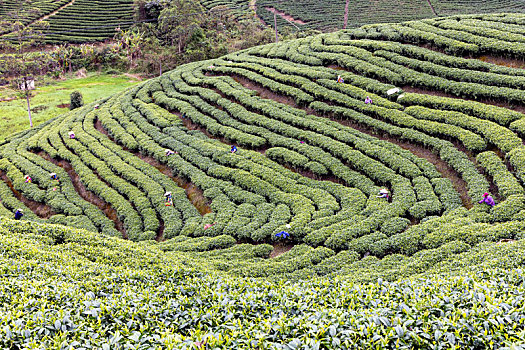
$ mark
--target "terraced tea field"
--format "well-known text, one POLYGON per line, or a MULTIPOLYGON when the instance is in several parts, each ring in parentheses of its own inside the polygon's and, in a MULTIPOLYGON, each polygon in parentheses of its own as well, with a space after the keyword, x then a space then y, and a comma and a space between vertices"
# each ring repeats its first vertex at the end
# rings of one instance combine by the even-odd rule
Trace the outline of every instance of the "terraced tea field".
MULTIPOLYGON (((485 0, 481 1, 459 0, 424 0, 390 1, 382 0, 374 1, 356 0, 349 3, 348 27, 353 28, 372 23, 389 23, 462 14, 468 14, 514 12, 521 13, 525 12, 525 4, 518 0, 485 0)), ((305 0, 281 1, 277 0, 235 1, 226 0, 220 1, 203 0, 202 4, 207 8, 211 8, 219 4, 232 7, 239 13, 247 10, 246 5, 250 4, 250 9, 255 11, 258 17, 272 27, 274 22, 273 9, 278 10, 277 23, 278 28, 289 27, 293 30, 315 29, 320 30, 337 30, 343 27, 345 0, 330 1, 324 0, 319 1, 305 0)))
POLYGON ((43 223, 58 223, 94 232, 4 220, 0 226, 4 250, 5 296, 22 285, 26 296, 6 303, 25 310, 34 304, 18 302, 36 293, 51 308, 61 300, 70 300, 59 320, 47 312, 38 320, 54 325, 25 337, 25 329, 36 330, 27 316, 8 316, 3 322, 18 342, 3 341, 6 347, 32 340, 67 339, 99 345, 106 341, 194 347, 210 346, 272 348, 337 348, 454 346, 460 348, 508 347, 521 345, 525 336, 523 309, 523 280, 525 216, 525 91, 525 70, 523 66, 525 14, 463 16, 392 24, 379 24, 244 50, 213 60, 188 64, 113 96, 55 118, 31 130, 13 135, 0 148, 0 213, 9 217, 16 208, 23 208, 26 220, 43 223), (495 206, 479 203, 486 191, 495 199, 495 206), (378 198, 380 189, 387 189, 392 199, 378 198), (514 67, 488 63, 500 58, 514 67), (21 255, 27 262, 21 267, 13 267, 21 255), (172 192, 172 205, 166 205, 165 193, 172 192), (38 263, 37 255, 52 263, 38 263))
MULTIPOLYGON (((99 1, 77 0, 62 0, 58 1, 41 0, 32 2, 32 7, 38 8, 40 13, 24 20, 29 22, 44 18, 50 24, 45 41, 52 44, 66 42, 79 43, 105 40, 114 36, 116 28, 127 29, 134 23, 133 0, 109 0, 99 1)), ((525 4, 519 0, 448 0, 444 1, 428 0, 388 1, 384 0, 372 1, 359 0, 350 2, 348 27, 353 28, 372 23, 396 22, 444 16, 477 13, 525 12, 525 4)), ((207 9, 223 6, 229 7, 239 21, 256 14, 266 25, 273 26, 273 10, 278 11, 277 24, 280 32, 285 26, 295 31, 313 29, 327 31, 342 29, 345 0, 331 1, 323 0, 319 1, 305 0, 296 1, 276 0, 202 0, 201 4, 207 9)), ((14 5, 14 0, 6 0, 0 3, 0 21, 14 5)))
MULTIPOLYGON (((39 12, 36 12, 29 17, 21 19, 24 23, 28 23, 50 14, 57 10, 63 6, 69 3, 71 1, 65 0, 54 1, 50 0, 41 0, 37 1, 33 1, 31 7, 39 10, 39 12)), ((14 0, 3 0, 0 4, 0 19, 4 18, 11 12, 16 8, 16 4, 20 2, 14 0)))
MULTIPOLYGON (((133 24, 134 19, 133 0, 74 0, 48 1, 42 0, 32 2, 31 6, 40 10, 40 14, 33 16, 35 18, 27 18, 25 22, 31 22, 39 19, 43 19, 49 23, 49 27, 46 32, 46 36, 45 41, 50 44, 65 42, 77 43, 101 41, 114 37, 116 28, 127 29, 133 24)), ((11 10, 13 1, 9 0, 0 3, 0 20, 5 17, 7 12, 11 10)))
POLYGON ((65 41, 79 43, 90 41, 99 41, 114 37, 116 28, 127 29, 133 24, 133 1, 127 0, 105 0, 101 1, 91 0, 75 0, 71 5, 59 11, 55 14, 47 19, 50 25, 46 37, 46 42, 52 43, 65 41))

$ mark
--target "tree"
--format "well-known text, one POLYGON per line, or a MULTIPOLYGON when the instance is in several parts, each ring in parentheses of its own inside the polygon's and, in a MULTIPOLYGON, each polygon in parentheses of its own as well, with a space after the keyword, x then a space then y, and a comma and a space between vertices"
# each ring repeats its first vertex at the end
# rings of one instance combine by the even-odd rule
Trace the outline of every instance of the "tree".
POLYGON ((3 37, 0 45, 4 48, 17 54, 17 58, 11 68, 10 75, 18 77, 13 86, 19 90, 22 96, 26 97, 30 124, 32 128, 31 112, 29 99, 31 95, 31 89, 28 88, 27 82, 32 81, 34 85, 34 80, 28 76, 29 68, 26 63, 26 47, 35 46, 43 43, 44 33, 48 26, 47 22, 40 20, 41 16, 40 10, 32 5, 32 0, 17 0, 9 4, 10 9, 0 23, 0 33, 9 33, 3 37))
POLYGON ((118 29, 117 33, 114 38, 118 46, 119 50, 125 52, 127 58, 130 63, 129 69, 134 68, 134 61, 142 56, 142 48, 145 42, 145 37, 144 33, 139 30, 133 30, 123 31, 118 29))
POLYGON ((200 29, 200 24, 202 23, 205 16, 203 7, 198 2, 189 0, 173 0, 168 7, 162 10, 159 17, 158 30, 159 32, 157 36, 162 40, 164 45, 177 46, 178 48, 178 53, 182 53, 190 38, 192 38, 193 34, 200 29))

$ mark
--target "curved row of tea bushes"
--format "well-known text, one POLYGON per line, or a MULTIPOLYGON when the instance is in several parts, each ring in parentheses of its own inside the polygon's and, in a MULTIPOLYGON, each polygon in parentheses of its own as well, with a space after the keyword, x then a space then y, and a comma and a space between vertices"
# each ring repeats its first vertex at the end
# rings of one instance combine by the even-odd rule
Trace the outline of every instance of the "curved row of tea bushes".
POLYGON ((468 74, 476 73, 482 76, 493 77, 497 79, 501 79, 501 75, 506 75, 508 80, 501 80, 502 85, 511 83, 520 84, 525 72, 509 67, 497 65, 479 60, 475 60, 466 58, 453 56, 423 47, 390 41, 361 39, 362 40, 351 40, 350 38, 355 31, 342 31, 332 35, 323 37, 325 45, 351 45, 366 49, 373 52, 380 51, 388 51, 410 58, 418 60, 423 64, 431 64, 436 67, 448 67, 452 73, 454 69, 459 69, 468 74))
MULTIPOLYGON (((35 131, 26 141, 11 139, 2 146, 3 163, 28 198, 43 203, 47 200, 58 215, 50 221, 83 224, 100 232, 116 234, 116 230, 105 214, 78 196, 66 172, 35 153, 68 162, 86 188, 113 208, 124 225, 126 236, 134 240, 230 236, 225 242, 237 241, 273 242, 278 240, 275 235, 284 230, 291 234, 290 243, 306 243, 320 249, 321 258, 314 258, 314 266, 340 251, 350 251, 360 257, 367 255, 414 254, 423 249, 435 249, 451 240, 424 240, 424 236, 436 234, 436 226, 429 225, 425 235, 418 234, 420 228, 442 216, 450 216, 455 223, 446 230, 473 224, 480 230, 453 239, 472 245, 501 238, 515 238, 514 228, 504 235, 489 225, 511 224, 522 216, 523 202, 519 197, 525 164, 518 128, 523 119, 520 113, 473 102, 403 93, 402 89, 388 91, 412 78, 404 76, 413 70, 386 60, 394 56, 419 61, 426 53, 412 46, 379 40, 383 25, 363 28, 365 32, 376 28, 377 37, 360 42, 350 39, 354 32, 350 31, 249 49, 214 60, 189 64, 101 102, 99 107, 87 106, 35 131), (469 196, 460 197, 451 181, 442 177, 435 166, 410 151, 372 136, 374 132, 431 150, 466 182, 469 196), (467 221, 458 216, 458 206, 475 204, 490 187, 489 182, 495 183, 497 204, 493 209, 478 204, 469 212, 467 221), (57 191, 46 177, 52 171, 67 179, 57 191), (192 204, 191 186, 201 191, 204 209, 192 204), (386 187, 392 194, 392 202, 376 197, 379 189, 386 187), (35 173, 33 184, 22 184, 25 172, 35 173), (165 191, 173 193, 173 206, 164 206, 165 191), (231 155, 227 143, 236 145, 240 150, 231 155), (335 63, 350 70, 346 71, 325 66, 335 63), (366 96, 373 97, 373 104, 363 103, 366 96), (346 80, 343 84, 335 81, 339 74, 346 80), (68 137, 68 131, 76 132, 74 140, 68 137), (176 152, 167 157, 165 148, 176 152)), ((512 69, 495 69, 488 63, 477 66, 461 61, 458 68, 486 79, 484 88, 511 73, 512 69)), ((431 61, 431 69, 444 67, 445 58, 436 56, 431 61)), ((448 71, 431 70, 428 77, 439 80, 435 75, 450 77, 448 71)), ((252 267, 238 267, 245 275, 252 267)), ((299 270, 283 267, 287 274, 299 270)), ((519 86, 519 74, 513 81, 519 86)))
POLYGON ((447 92, 460 97, 475 98, 498 99, 512 103, 523 103, 524 99, 520 90, 519 85, 514 88, 491 86, 486 86, 485 84, 495 85, 499 81, 506 81, 506 77, 486 76, 482 73, 463 72, 454 75, 454 79, 461 79, 461 83, 448 77, 451 76, 441 72, 447 68, 435 69, 419 72, 414 67, 420 68, 423 64, 432 65, 428 63, 424 63, 417 60, 406 58, 391 52, 380 50, 373 52, 354 46, 332 45, 324 45, 321 35, 310 43, 316 57, 322 58, 325 62, 342 63, 342 67, 361 73, 360 64, 369 67, 366 71, 372 77, 397 85, 408 85, 447 92), (472 80, 476 82, 464 82, 468 77, 468 73, 480 78, 472 80))
MULTIPOLYGON (((379 260, 371 255, 359 262, 354 252, 332 253, 328 250, 299 246, 279 257, 274 266, 262 259, 271 247, 239 245, 209 252, 182 252, 169 249, 179 247, 202 248, 198 242, 228 241, 226 237, 199 239, 180 238, 179 244, 134 243, 105 237, 83 230, 2 219, 0 223, 1 246, 4 253, 0 259, 2 290, 6 296, 0 310, 4 316, 0 330, 0 345, 6 348, 39 345, 49 347, 65 341, 74 346, 84 344, 100 348, 109 343, 115 346, 144 346, 168 348, 194 347, 196 342, 206 342, 209 346, 237 348, 257 346, 268 348, 281 344, 289 346, 336 348, 347 347, 384 347, 502 347, 520 342, 523 334, 523 242, 497 245, 486 243, 471 249, 460 242, 452 241, 442 247, 423 251, 411 257, 395 255, 379 260), (258 265, 257 274, 295 271, 268 279, 238 278, 224 272, 246 260, 258 265), (43 312, 37 323, 33 321, 32 311, 36 307, 43 312), (331 278, 315 278, 315 274, 328 274, 331 278), (117 319, 124 319, 126 327, 118 324, 117 319), (461 305, 470 305, 467 313, 461 305), (37 258, 47 263, 35 264, 37 258), (18 309, 20 315, 8 311, 18 309), (137 316, 148 312, 147 318, 137 316)), ((250 272, 239 265, 236 270, 250 272)))
POLYGON ((116 27, 126 31, 133 23, 134 10, 132 1, 128 0, 112 0, 108 1, 88 0, 75 0, 68 6, 60 10, 55 14, 47 19, 49 25, 45 39, 46 43, 59 43, 66 42, 81 43, 86 42, 101 41, 114 36, 116 27))
MULTIPOLYGON (((508 33, 503 34, 496 30, 484 27, 474 28, 469 21, 469 16, 457 16, 453 20, 440 18, 406 22, 398 24, 380 24, 366 26, 348 33, 355 38, 384 39, 394 41, 403 41, 416 44, 429 43, 445 51, 445 53, 460 56, 481 54, 485 53, 510 57, 521 57, 525 48, 524 43, 512 39, 514 34, 508 33), (464 18, 466 24, 461 23, 464 18)), ((523 14, 509 14, 510 21, 519 24, 522 20, 523 14)), ((491 22, 493 18, 488 17, 485 22, 491 22)))
MULTIPOLYGON (((224 148, 221 149, 223 150, 217 149, 214 153, 220 152, 217 154, 222 154, 223 156, 216 159, 220 162, 226 162, 225 165, 231 166, 236 164, 242 158, 234 157, 233 157, 225 152, 224 148), (236 161, 232 163, 233 160, 237 160, 236 161)), ((151 110, 152 108, 156 106, 149 107, 149 105, 143 104, 144 103, 137 100, 135 100, 131 103, 136 105, 141 111, 144 116, 149 115, 150 118, 153 114, 151 110), (149 108, 149 112, 148 114, 148 110, 149 108)), ((312 189, 309 190, 310 193, 304 192, 308 196, 313 196, 311 197, 314 201, 314 203, 316 203, 317 199, 321 199, 323 198, 321 193, 316 194, 315 189, 312 193, 312 189)), ((331 210, 328 206, 326 209, 323 209, 323 202, 319 202, 319 204, 316 204, 319 208, 322 211, 326 211, 328 208, 329 210, 327 213, 334 212, 332 211, 338 209, 338 206, 331 206, 331 210)), ((253 172, 257 169, 252 166, 249 167, 244 169, 250 170, 250 173, 255 174, 257 173, 253 172)), ((219 175, 220 177, 220 173, 217 173, 217 169, 216 171, 215 169, 213 175, 215 176, 219 175)), ((172 148, 179 152, 179 154, 183 154, 180 150, 179 148, 172 148)), ((277 181, 277 179, 273 178, 274 179, 266 178, 266 180, 277 181)), ((217 230, 215 229, 211 229, 210 233, 217 232, 217 230)), ((170 129, 170 133, 172 133, 175 129, 172 127, 168 129, 170 129)), ((155 98, 155 100, 158 100, 158 96, 154 94, 155 98)), ((193 142, 192 146, 194 147, 196 146, 195 142, 193 142)), ((264 173, 260 173, 264 178, 264 173)), ((141 92, 139 91, 138 90, 137 95, 141 92)), ((132 113, 127 113, 128 116, 132 113)), ((170 156, 169 160, 173 159, 170 156)), ((140 124, 144 127, 143 123, 140 124)), ((329 203, 325 201, 324 203, 329 203)), ((228 229, 228 226, 225 228, 228 229)), ((224 178, 222 179, 226 179, 228 178, 224 178)), ((213 207, 213 203, 212 201, 212 205, 213 207)), ((292 221, 292 225, 293 227, 293 223, 292 221)), ((150 122, 152 122, 151 119, 150 122)), ((150 131, 153 132, 153 130, 150 131)), ((193 179, 192 182, 194 182, 193 179)), ((208 234, 208 232, 205 233, 208 234)), ((209 196, 209 191, 208 194, 209 196)))

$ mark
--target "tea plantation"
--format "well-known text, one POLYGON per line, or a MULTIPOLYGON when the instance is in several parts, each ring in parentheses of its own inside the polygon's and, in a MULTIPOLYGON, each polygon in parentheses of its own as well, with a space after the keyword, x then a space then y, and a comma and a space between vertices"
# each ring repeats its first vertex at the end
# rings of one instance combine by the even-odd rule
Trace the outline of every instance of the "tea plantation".
MULTIPOLYGON (((24 18, 24 22, 28 23, 44 17, 49 24, 46 34, 45 42, 51 44, 66 43, 78 43, 103 41, 114 36, 116 27, 127 31, 135 22, 133 0, 32 0, 31 7, 40 11, 24 18)), ((411 0, 401 1, 379 0, 375 1, 352 0, 349 7, 348 27, 356 28, 365 24, 414 20, 444 16, 478 13, 525 12, 525 4, 520 0, 411 0)), ((277 21, 278 29, 282 33, 287 26, 291 31, 316 30, 337 30, 343 27, 345 1, 311 0, 199 0, 203 7, 208 10, 221 6, 228 7, 236 19, 241 21, 249 17, 256 16, 269 26, 273 26, 274 21, 273 8, 278 11, 277 21)), ((16 0, 2 0, 0 4, 0 22, 6 18, 7 13, 13 9, 16 0)))
POLYGON ((3 348, 117 349, 238 349, 491 348, 521 349, 525 347, 525 242, 525 142, 525 71, 523 67, 525 14, 468 15, 464 16, 375 25, 252 48, 209 61, 190 63, 101 101, 84 106, 7 139, 0 147, 0 226, 0 343, 3 348), (496 200, 494 207, 480 202, 486 192, 496 200), (17 207, 25 213, 21 221, 11 220, 17 207), (381 189, 387 189, 391 200, 377 196, 381 189), (165 201, 166 192, 173 194, 171 204, 165 201), (510 66, 489 63, 500 59, 510 66))
MULTIPOLYGON (((411 0, 402 1, 380 0, 373 1, 361 0, 351 0, 349 4, 348 27, 358 27, 365 24, 385 22, 394 22, 454 15, 478 13, 525 12, 525 2, 517 0, 411 0)), ((267 24, 273 27, 274 19, 273 13, 267 10, 276 9, 281 13, 277 17, 278 28, 288 27, 294 31, 309 29, 328 30, 341 29, 343 25, 344 11, 346 0, 333 1, 325 0, 258 0, 254 1, 238 0, 202 0, 201 2, 207 9, 219 5, 227 5, 239 13, 247 13, 249 3, 252 11, 267 24)))
MULTIPOLYGON (((114 37, 116 28, 127 29, 133 24, 134 18, 133 0, 62 0, 58 1, 40 0, 31 2, 30 6, 40 11, 23 20, 27 24, 44 17, 49 24, 44 42, 52 44, 66 42, 77 43, 101 41, 114 37)), ((13 0, 0 1, 0 22, 8 17, 8 13, 12 11, 17 1, 13 0)))

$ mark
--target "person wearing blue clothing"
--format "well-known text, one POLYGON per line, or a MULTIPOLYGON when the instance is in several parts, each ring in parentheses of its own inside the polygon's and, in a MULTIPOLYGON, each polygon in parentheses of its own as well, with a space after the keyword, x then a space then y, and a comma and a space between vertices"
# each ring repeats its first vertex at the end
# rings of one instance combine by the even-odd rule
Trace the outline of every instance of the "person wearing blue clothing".
POLYGON ((237 149, 235 145, 232 145, 231 148, 230 152, 233 153, 234 153, 238 150, 237 149))
POLYGON ((24 214, 23 213, 22 209, 17 209, 15 212, 14 219, 16 220, 20 220, 24 214))
POLYGON ((285 231, 282 231, 278 233, 277 232, 276 237, 279 237, 285 239, 289 237, 290 235, 289 233, 285 231))
POLYGON ((165 198, 165 206, 172 206, 173 204, 172 193, 170 192, 166 192, 164 196, 165 198))

